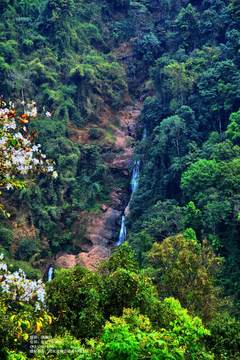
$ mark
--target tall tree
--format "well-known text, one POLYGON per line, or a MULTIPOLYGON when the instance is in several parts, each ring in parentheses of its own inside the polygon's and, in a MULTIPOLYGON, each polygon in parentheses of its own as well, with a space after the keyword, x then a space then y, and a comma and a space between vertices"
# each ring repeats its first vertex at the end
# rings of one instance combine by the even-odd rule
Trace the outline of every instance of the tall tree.
POLYGON ((183 306, 190 310, 193 314, 197 314, 202 317, 205 321, 211 319, 218 307, 219 303, 218 294, 218 290, 215 284, 215 275, 218 273, 221 260, 215 256, 212 250, 205 241, 201 246, 195 239, 186 237, 186 235, 177 235, 166 239, 161 243, 155 243, 150 251, 148 255, 148 259, 154 270, 154 276, 158 289, 160 297, 173 296, 179 300, 183 306))

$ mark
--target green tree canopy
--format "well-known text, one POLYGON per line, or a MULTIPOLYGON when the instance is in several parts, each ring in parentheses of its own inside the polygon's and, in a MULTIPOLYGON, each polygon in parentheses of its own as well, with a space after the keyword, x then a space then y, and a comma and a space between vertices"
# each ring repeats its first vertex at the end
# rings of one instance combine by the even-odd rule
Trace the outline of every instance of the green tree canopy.
POLYGON ((205 320, 209 320, 218 308, 218 290, 215 284, 215 277, 219 270, 221 260, 214 255, 213 251, 205 241, 201 246, 195 239, 187 238, 183 235, 177 235, 166 239, 161 243, 155 243, 148 254, 148 259, 154 270, 154 278, 157 285, 160 297, 173 296, 179 300, 183 306, 190 310, 193 314, 197 314, 205 320))

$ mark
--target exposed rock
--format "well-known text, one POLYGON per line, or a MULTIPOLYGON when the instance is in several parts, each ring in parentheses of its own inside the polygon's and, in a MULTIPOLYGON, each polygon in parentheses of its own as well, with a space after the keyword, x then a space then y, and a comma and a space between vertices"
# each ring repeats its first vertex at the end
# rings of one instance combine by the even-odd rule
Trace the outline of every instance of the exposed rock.
MULTIPOLYGON (((80 264, 92 270, 96 269, 100 261, 104 260, 110 255, 113 242, 117 240, 120 229, 120 225, 122 214, 128 200, 126 190, 115 188, 110 195, 110 199, 109 204, 103 204, 101 207, 102 212, 100 214, 83 212, 80 215, 78 226, 81 226, 81 222, 84 221, 85 230, 84 237, 86 241, 86 246, 81 244, 81 248, 87 251, 81 252, 77 255, 62 254, 56 261, 56 266, 67 267, 71 267, 77 264, 80 264)), ((135 141, 136 129, 136 123, 141 111, 141 104, 139 102, 134 106, 127 106, 115 116, 120 121, 118 126, 111 124, 112 112, 107 109, 105 109, 100 118, 100 122, 99 126, 106 127, 110 123, 113 133, 114 142, 109 149, 108 144, 103 144, 104 152, 103 158, 107 165, 114 172, 120 171, 121 175, 129 177, 133 154, 133 145, 135 141)), ((68 129, 71 133, 71 139, 85 144, 88 140, 86 132, 72 128, 68 129)))
POLYGON ((23 211, 18 213, 20 214, 13 222, 12 220, 13 236, 13 241, 11 245, 11 253, 14 255, 18 247, 19 242, 24 238, 31 239, 33 239, 37 237, 37 231, 36 227, 32 224, 29 224, 29 223, 26 217, 26 213, 23 211))
POLYGON ((97 246, 93 246, 89 252, 82 252, 77 255, 63 254, 57 258, 54 265, 57 267, 66 268, 71 268, 79 264, 86 267, 91 270, 94 271, 96 270, 100 262, 106 259, 110 256, 111 250, 110 248, 104 246, 96 245, 97 246))
POLYGON ((114 239, 116 239, 118 233, 118 229, 117 225, 120 217, 121 216, 121 212, 112 208, 108 208, 107 211, 98 215, 93 214, 89 216, 88 221, 86 228, 86 232, 85 237, 89 241, 94 245, 108 246, 114 239))
POLYGON ((105 204, 104 203, 101 207, 101 209, 104 213, 105 212, 108 210, 108 206, 105 204))
POLYGON ((115 134, 116 140, 114 146, 116 152, 113 157, 107 160, 108 165, 110 168, 123 170, 125 172, 130 168, 134 150, 133 148, 133 144, 135 140, 137 118, 138 118, 141 112, 141 104, 137 103, 134 107, 132 106, 127 106, 124 110, 120 111, 118 116, 120 124, 120 128, 116 130, 115 134))
POLYGON ((128 147, 122 154, 116 155, 113 161, 112 161, 108 164, 110 168, 115 169, 123 170, 123 172, 124 172, 130 168, 133 154, 133 149, 131 148, 129 149, 128 147))
POLYGON ((123 208, 124 197, 123 190, 121 189, 114 189, 110 195, 111 203, 111 208, 115 209, 121 212, 123 208))
POLYGON ((63 254, 57 258, 55 262, 55 266, 63 268, 69 268, 74 267, 77 263, 77 259, 75 255, 71 255, 66 253, 65 255, 65 253, 63 254))
POLYGON ((98 245, 100 246, 93 246, 91 250, 87 253, 80 253, 77 257, 77 263, 81 265, 86 267, 91 270, 96 270, 100 262, 107 259, 110 256, 111 250, 109 247, 102 246, 98 245))
POLYGON ((18 223, 15 222, 11 225, 13 225, 13 229, 14 239, 25 238, 35 238, 37 234, 37 231, 34 225, 29 225, 26 220, 26 222, 18 223))
POLYGON ((125 212, 124 213, 127 218, 130 216, 130 202, 126 208, 125 207, 125 212))

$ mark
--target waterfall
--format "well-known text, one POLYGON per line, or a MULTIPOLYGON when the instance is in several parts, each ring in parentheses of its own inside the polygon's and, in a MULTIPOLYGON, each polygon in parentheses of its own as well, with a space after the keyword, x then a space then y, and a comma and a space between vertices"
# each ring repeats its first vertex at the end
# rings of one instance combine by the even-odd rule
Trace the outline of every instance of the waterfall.
POLYGON ((136 191, 138 187, 139 181, 140 164, 140 160, 136 160, 134 165, 132 174, 131 183, 131 196, 128 204, 124 211, 124 212, 121 219, 121 227, 118 240, 116 244, 116 246, 120 246, 126 239, 127 234, 126 221, 126 210, 128 209, 132 199, 133 195, 136 191))
MULTIPOLYGON (((116 246, 120 246, 126 239, 127 234, 126 219, 126 214, 127 214, 126 210, 128 209, 133 197, 134 193, 137 191, 139 183, 140 167, 140 160, 136 160, 134 163, 132 174, 131 183, 131 194, 129 202, 125 209, 121 219, 121 227, 117 243, 116 242, 116 246)), ((145 127, 144 129, 142 139, 143 140, 145 140, 147 136, 147 132, 145 127)))
MULTIPOLYGON (((139 182, 140 168, 140 160, 136 160, 134 164, 131 181, 131 189, 132 191, 130 200, 128 205, 128 207, 130 203, 133 195, 136 191, 138 187, 139 182)), ((147 136, 147 130, 145 127, 143 133, 142 137, 142 141, 146 140, 147 136)))
POLYGON ((116 245, 119 246, 126 240, 127 230, 125 222, 126 219, 124 214, 122 217, 121 224, 121 228, 118 240, 116 245))
POLYGON ((138 187, 139 181, 140 164, 140 160, 136 160, 133 168, 131 183, 131 188, 132 192, 131 196, 135 193, 138 187))
POLYGON ((53 277, 53 275, 54 269, 51 265, 48 270, 47 281, 49 281, 47 282, 52 281, 53 277))
POLYGON ((142 140, 142 141, 146 140, 147 136, 147 131, 146 126, 143 131, 142 140))

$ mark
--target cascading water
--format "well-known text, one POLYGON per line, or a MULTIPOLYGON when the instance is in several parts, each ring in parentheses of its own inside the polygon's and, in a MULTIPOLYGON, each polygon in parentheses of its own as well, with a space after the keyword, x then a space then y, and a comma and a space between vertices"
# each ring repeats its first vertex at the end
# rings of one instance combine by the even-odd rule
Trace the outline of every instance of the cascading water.
MULTIPOLYGON (((128 209, 131 202, 133 196, 136 191, 137 191, 139 183, 140 167, 140 160, 136 160, 133 168, 131 182, 131 195, 130 200, 128 204, 123 213, 121 221, 121 227, 118 240, 116 244, 116 246, 120 246, 123 242, 125 242, 127 234, 126 219, 126 209, 128 209)), ((146 127, 143 132, 142 140, 145 140, 147 136, 146 127)))
POLYGON ((136 191, 138 187, 139 181, 140 164, 140 160, 136 160, 133 168, 131 183, 131 189, 132 191, 131 198, 132 196, 136 191))
POLYGON ((51 265, 48 270, 48 274, 47 279, 48 282, 52 281, 53 277, 53 275, 54 269, 51 265))
POLYGON ((119 246, 126 240, 127 230, 125 220, 126 222, 126 218, 124 214, 122 217, 121 223, 121 227, 119 237, 116 245, 119 246))
POLYGON ((147 136, 147 131, 146 126, 143 131, 142 140, 142 141, 146 140, 147 136))

